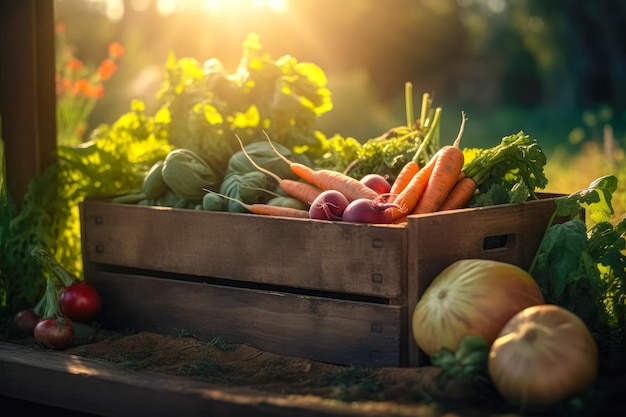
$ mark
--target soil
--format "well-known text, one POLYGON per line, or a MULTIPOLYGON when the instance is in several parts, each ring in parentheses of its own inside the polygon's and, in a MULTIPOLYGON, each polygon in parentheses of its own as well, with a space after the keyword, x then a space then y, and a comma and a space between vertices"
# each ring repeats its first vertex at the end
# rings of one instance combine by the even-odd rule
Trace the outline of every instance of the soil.
MULTIPOLYGON (((129 370, 155 372, 191 378, 228 387, 246 387, 273 394, 314 396, 324 399, 343 402, 388 402, 409 407, 419 407, 427 416, 466 417, 475 417, 508 413, 507 417, 513 416, 514 409, 491 391, 489 387, 470 379, 458 380, 444 384, 440 383, 440 369, 431 365, 418 368, 361 368, 335 365, 263 351, 247 344, 228 344, 219 339, 205 339, 189 335, 176 336, 164 335, 150 332, 126 333, 97 329, 84 340, 65 349, 61 352, 82 357, 109 361, 129 370)), ((32 346, 37 349, 45 349, 35 343, 32 337, 7 340, 12 343, 32 346)))
MULTIPOLYGON (((228 344, 219 339, 204 339, 190 335, 172 336, 148 332, 124 333, 89 328, 84 340, 62 351, 68 354, 109 361, 129 370, 157 372, 196 379, 226 387, 246 387, 269 393, 289 395, 305 395, 343 402, 390 402, 400 407, 421 407, 420 415, 453 417, 520 416, 519 411, 500 397, 489 383, 474 379, 458 379, 442 384, 440 367, 426 366, 418 368, 361 368, 342 366, 312 361, 304 358, 281 355, 263 351, 247 344, 228 344)), ((16 344, 37 346, 32 338, 20 338, 9 341, 16 344)), ((560 410, 551 410, 547 415, 570 415, 571 408, 565 413, 560 410)))

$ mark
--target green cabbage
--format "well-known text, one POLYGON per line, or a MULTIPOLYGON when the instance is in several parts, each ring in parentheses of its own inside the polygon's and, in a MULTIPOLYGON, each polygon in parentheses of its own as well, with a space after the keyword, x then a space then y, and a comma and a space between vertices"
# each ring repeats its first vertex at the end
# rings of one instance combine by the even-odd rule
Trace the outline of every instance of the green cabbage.
MULTIPOLYGON (((262 172, 255 167, 241 149, 230 157, 226 173, 220 188, 220 193, 239 200, 247 204, 266 203, 277 195, 278 182, 270 175, 262 172)), ((254 142, 243 147, 249 156, 259 166, 275 174, 282 179, 297 179, 286 162, 278 156, 269 142, 254 142)), ((311 166, 309 158, 302 154, 297 154, 280 144, 274 144, 275 148, 284 156, 291 161, 311 166)), ((245 208, 235 201, 229 200, 226 206, 226 211, 239 212, 248 212, 245 208)))

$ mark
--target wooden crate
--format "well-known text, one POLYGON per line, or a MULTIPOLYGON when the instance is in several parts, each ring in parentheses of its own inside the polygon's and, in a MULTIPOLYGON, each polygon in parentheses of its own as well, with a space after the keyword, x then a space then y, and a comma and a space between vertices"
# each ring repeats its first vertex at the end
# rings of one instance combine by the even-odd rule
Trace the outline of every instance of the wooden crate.
POLYGON ((109 329, 149 330, 166 334, 189 333, 205 337, 218 337, 227 342, 246 343, 267 351, 338 364, 379 367, 420 366, 420 353, 412 337, 410 321, 414 307, 424 290, 441 270, 460 258, 480 258, 506 261, 528 269, 555 208, 554 196, 545 195, 543 199, 526 203, 467 209, 410 217, 406 225, 373 225, 268 217, 253 215, 116 204, 107 201, 87 199, 80 206, 85 279, 101 292, 104 305, 99 321, 109 329))

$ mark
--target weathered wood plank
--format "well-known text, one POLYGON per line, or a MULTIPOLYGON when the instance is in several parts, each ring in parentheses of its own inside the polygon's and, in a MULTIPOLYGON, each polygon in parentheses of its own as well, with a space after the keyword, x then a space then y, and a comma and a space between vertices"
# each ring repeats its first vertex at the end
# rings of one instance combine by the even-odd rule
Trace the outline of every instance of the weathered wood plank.
POLYGON ((182 331, 207 337, 219 337, 229 343, 246 343, 266 351, 301 357, 329 363, 369 366, 401 366, 404 361, 403 342, 405 337, 406 310, 399 306, 333 299, 295 294, 216 285, 94 271, 88 274, 88 282, 97 288, 105 302, 100 320, 105 328, 141 330, 174 335, 182 331))
POLYGON ((6 170, 6 177, 11 197, 20 204, 31 180, 56 161, 56 112, 53 1, 25 0, 3 0, 0 4, 0 76, 0 113, 2 117, 2 138, 5 144, 6 170))
POLYGON ((100 263, 203 276, 208 276, 286 286, 392 298, 400 297, 403 293, 402 284, 406 253, 404 241, 405 228, 374 225, 362 225, 280 218, 245 214, 208 212, 114 204, 105 202, 91 201, 82 205, 83 250, 86 262, 100 263))
POLYGON ((209 415, 217 417, 238 415, 271 416, 294 416, 305 417, 382 415, 350 409, 349 404, 331 403, 308 397, 288 396, 263 392, 244 387, 224 387, 195 380, 151 372, 143 372, 124 370, 110 363, 89 359, 54 351, 48 351, 0 342, 0 392, 4 396, 26 400, 41 404, 102 416, 131 417, 139 416, 164 417, 179 415, 188 417, 209 415))

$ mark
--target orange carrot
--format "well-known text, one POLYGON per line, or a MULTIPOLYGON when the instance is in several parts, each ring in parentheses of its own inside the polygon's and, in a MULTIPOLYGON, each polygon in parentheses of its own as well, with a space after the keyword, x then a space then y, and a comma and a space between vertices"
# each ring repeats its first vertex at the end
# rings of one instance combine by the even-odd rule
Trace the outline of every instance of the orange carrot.
POLYGON ((254 167, 273 178, 278 182, 279 186, 286 194, 308 205, 310 205, 322 191, 318 188, 310 184, 299 181, 288 179, 283 179, 271 171, 260 166, 254 161, 246 151, 242 141, 236 134, 235 136, 240 144, 243 153, 254 167))
POLYGON ((415 160, 411 160, 406 163, 398 174, 392 185, 389 193, 390 195, 389 201, 393 201, 396 195, 402 191, 410 181, 413 176, 419 171, 419 166, 415 160))
POLYGON ((279 183, 279 187, 287 194, 292 197, 308 205, 309 205, 323 192, 320 189, 310 184, 306 183, 302 181, 287 179, 282 179, 279 183))
POLYGON ((397 219, 393 220, 393 224, 401 224, 406 223, 408 219, 408 215, 406 215, 397 219))
POLYGON ((441 148, 432 157, 411 179, 404 189, 397 194, 393 200, 393 203, 399 207, 391 207, 387 210, 390 210, 394 221, 411 214, 424 192, 429 179, 436 163, 440 156, 446 149, 450 148, 449 145, 441 148))
POLYGON ((452 146, 448 146, 440 153, 429 177, 422 195, 412 212, 414 214, 432 213, 438 210, 448 195, 455 185, 464 165, 464 157, 463 152, 459 146, 464 128, 465 120, 465 115, 463 114, 462 124, 457 138, 452 146))
POLYGON ((235 201, 252 214, 299 218, 309 218, 309 214, 308 210, 297 209, 292 207, 274 206, 266 204, 247 204, 235 198, 206 189, 204 191, 210 192, 224 198, 235 201))
POLYGON ((455 185, 439 208, 438 211, 448 210, 464 208, 474 195, 477 188, 477 184, 472 178, 464 176, 458 180, 455 185))
POLYGON ((336 190, 343 194, 350 202, 360 198, 366 198, 372 200, 379 196, 379 194, 356 179, 340 172, 326 169, 316 170, 306 165, 290 161, 289 159, 284 156, 275 148, 270 139, 266 134, 267 139, 277 155, 287 163, 288 163, 293 173, 305 181, 310 183, 316 186, 323 191, 330 190, 336 190))

